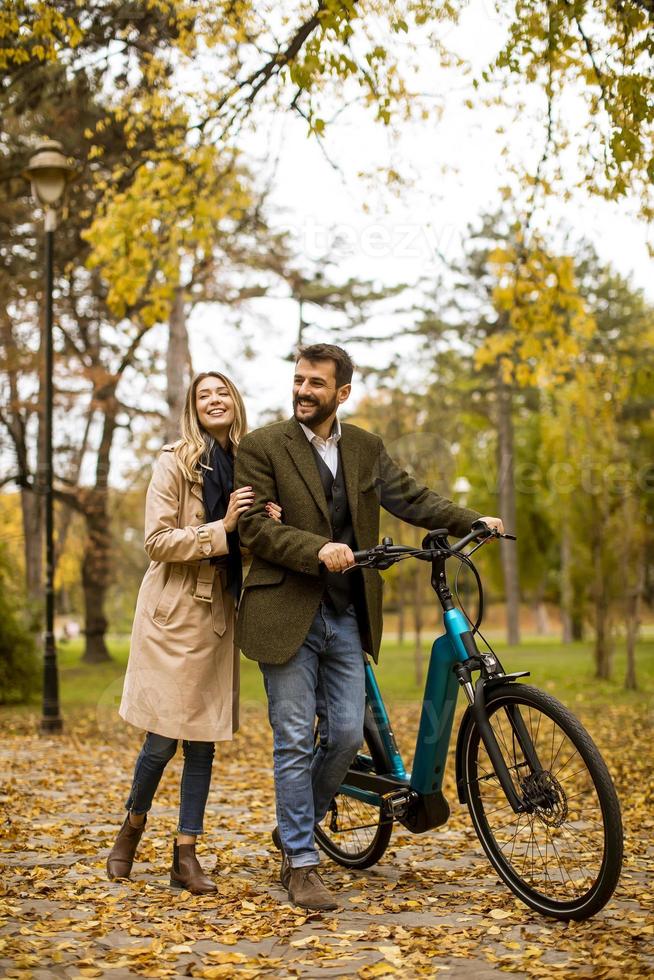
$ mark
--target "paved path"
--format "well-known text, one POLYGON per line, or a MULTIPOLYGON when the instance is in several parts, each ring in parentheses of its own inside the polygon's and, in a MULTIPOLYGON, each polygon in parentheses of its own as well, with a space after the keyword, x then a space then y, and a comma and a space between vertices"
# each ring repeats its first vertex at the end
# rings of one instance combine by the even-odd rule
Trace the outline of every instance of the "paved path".
POLYGON ((482 855, 465 810, 453 802, 453 817, 448 826, 420 837, 396 833, 382 862, 368 872, 354 874, 324 862, 325 879, 338 889, 345 907, 338 914, 310 915, 290 907, 277 880, 278 856, 268 841, 273 811, 269 758, 270 744, 265 715, 259 706, 246 709, 243 728, 249 735, 219 748, 201 858, 219 886, 218 897, 198 898, 171 890, 167 883, 180 762, 177 758, 164 776, 130 883, 110 883, 104 875, 104 860, 117 829, 138 742, 121 727, 112 728, 100 712, 57 739, 38 739, 25 720, 13 735, 7 723, 0 747, 0 782, 2 882, 0 888, 0 975, 14 978, 171 977, 407 977, 496 978, 501 970, 523 977, 631 978, 654 973, 652 895, 646 872, 653 850, 641 834, 630 854, 619 893, 608 908, 589 923, 567 925, 542 919, 517 902, 497 879, 482 855))

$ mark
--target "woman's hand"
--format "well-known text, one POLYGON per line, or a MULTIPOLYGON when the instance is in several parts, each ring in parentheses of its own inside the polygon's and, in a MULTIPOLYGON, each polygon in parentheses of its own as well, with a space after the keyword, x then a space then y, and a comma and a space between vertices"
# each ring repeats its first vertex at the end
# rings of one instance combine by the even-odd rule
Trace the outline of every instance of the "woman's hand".
POLYGON ((282 509, 280 505, 273 501, 269 501, 266 505, 265 509, 268 516, 276 522, 281 524, 282 509))
POLYGON ((223 525, 226 532, 229 533, 235 530, 240 516, 251 507, 255 499, 255 495, 252 487, 244 487, 236 490, 231 493, 228 507, 223 520, 223 525))

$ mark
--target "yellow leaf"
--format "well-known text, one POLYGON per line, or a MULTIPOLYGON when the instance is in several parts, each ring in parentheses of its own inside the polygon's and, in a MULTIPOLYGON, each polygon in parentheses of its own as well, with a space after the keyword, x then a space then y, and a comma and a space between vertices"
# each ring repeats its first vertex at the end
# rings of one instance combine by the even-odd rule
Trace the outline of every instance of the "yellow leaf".
POLYGON ((364 980, 370 980, 374 978, 398 973, 396 967, 386 961, 382 961, 362 968, 358 971, 358 975, 364 980))
POLYGON ((242 953, 216 950, 206 953, 207 958, 218 964, 238 964, 247 962, 248 957, 242 953))

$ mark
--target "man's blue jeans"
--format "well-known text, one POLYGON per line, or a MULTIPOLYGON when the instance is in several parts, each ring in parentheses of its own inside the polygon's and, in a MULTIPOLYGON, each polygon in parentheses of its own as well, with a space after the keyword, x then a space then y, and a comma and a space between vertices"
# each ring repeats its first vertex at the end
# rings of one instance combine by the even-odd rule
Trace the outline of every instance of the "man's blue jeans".
POLYGON ((274 737, 274 770, 278 826, 283 847, 292 868, 318 865, 319 855, 314 843, 314 826, 322 820, 362 741, 365 704, 365 681, 364 660, 355 609, 352 605, 341 615, 322 601, 305 640, 296 654, 286 664, 260 664, 268 699, 269 718, 274 737), (314 756, 314 730, 316 714, 319 720, 320 745, 314 756))
MULTIPOLYGON (((182 740, 184 763, 180 785, 180 804, 178 832, 191 835, 202 834, 204 814, 210 786, 215 743, 190 741, 182 740)), ((167 764, 177 751, 178 740, 148 732, 136 763, 133 782, 125 808, 137 814, 143 814, 150 810, 156 790, 167 764)))

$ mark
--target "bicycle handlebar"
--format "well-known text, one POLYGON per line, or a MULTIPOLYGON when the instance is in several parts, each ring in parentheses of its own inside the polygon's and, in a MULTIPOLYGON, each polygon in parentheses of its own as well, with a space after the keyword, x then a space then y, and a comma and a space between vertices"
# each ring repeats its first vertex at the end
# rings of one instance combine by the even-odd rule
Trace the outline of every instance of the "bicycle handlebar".
POLYGON ((502 533, 480 521, 473 522, 471 531, 452 545, 447 544, 448 529, 438 529, 429 533, 424 541, 434 542, 437 547, 419 548, 392 544, 391 539, 384 539, 381 544, 369 549, 353 552, 356 565, 370 564, 374 562, 377 567, 388 568, 404 555, 411 556, 421 560, 431 560, 435 553, 459 553, 470 542, 477 539, 481 539, 480 543, 491 538, 504 538, 510 540, 516 540, 516 536, 509 533, 502 533), (440 548, 437 543, 440 538, 444 545, 440 548))
POLYGON ((485 524, 485 522, 478 520, 473 523, 471 531, 453 545, 449 546, 449 550, 456 553, 460 552, 466 545, 477 538, 484 540, 492 537, 497 538, 503 538, 512 540, 516 540, 516 536, 508 533, 501 533, 485 524))

